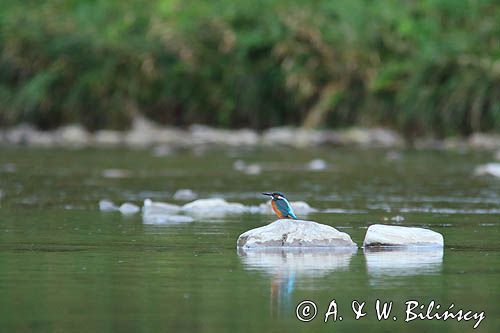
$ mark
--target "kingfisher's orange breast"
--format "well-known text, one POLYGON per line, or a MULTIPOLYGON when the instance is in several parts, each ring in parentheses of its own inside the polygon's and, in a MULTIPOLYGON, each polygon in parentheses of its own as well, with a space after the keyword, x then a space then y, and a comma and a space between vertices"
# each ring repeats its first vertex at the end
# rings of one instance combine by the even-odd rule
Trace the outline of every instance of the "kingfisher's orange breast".
POLYGON ((275 213, 277 214, 280 219, 285 218, 285 216, 283 214, 278 208, 275 201, 273 200, 272 199, 271 204, 272 208, 275 213))

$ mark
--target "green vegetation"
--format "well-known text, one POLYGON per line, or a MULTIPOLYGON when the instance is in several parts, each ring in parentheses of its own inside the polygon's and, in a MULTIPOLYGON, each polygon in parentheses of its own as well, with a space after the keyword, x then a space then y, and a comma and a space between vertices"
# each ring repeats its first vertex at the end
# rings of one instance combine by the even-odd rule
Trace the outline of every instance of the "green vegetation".
POLYGON ((187 1, 175 0, 137 1, 110 1, 55 0, 51 1, 4 1, 0 5, 0 126, 29 121, 41 128, 51 128, 67 122, 80 122, 90 129, 127 127, 133 114, 138 111, 162 123, 181 126, 195 122, 226 127, 248 127, 259 128, 287 124, 309 127, 338 127, 354 125, 381 125, 396 128, 410 136, 432 133, 441 136, 500 130, 500 5, 497 0, 424 0, 420 1, 318 0, 309 1, 235 0, 187 1))

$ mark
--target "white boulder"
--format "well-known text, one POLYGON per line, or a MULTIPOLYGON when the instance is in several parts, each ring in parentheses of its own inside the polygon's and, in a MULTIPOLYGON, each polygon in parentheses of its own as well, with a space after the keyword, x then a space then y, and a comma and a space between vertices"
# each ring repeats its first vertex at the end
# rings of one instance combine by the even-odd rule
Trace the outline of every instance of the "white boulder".
POLYGON ((310 221, 286 219, 280 219, 268 225, 250 230, 240 235, 237 242, 237 246, 245 248, 282 247, 333 247, 357 247, 348 234, 341 232, 330 226, 310 221))
POLYGON ((375 224, 370 226, 367 230, 363 244, 364 247, 377 246, 432 246, 443 247, 444 245, 443 236, 440 234, 431 230, 421 228, 375 224))

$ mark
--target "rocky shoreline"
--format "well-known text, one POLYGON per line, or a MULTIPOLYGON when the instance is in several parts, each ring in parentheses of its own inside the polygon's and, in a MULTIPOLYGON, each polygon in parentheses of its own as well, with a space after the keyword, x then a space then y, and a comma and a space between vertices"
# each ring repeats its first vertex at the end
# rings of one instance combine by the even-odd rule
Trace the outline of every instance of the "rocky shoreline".
MULTIPOLYGON (((201 125, 193 125, 186 129, 173 128, 160 126, 142 117, 138 117, 134 120, 132 128, 127 131, 103 130, 90 133, 80 125, 67 125, 52 131, 40 131, 30 125, 23 124, 7 129, 0 129, 0 145, 8 145, 38 147, 66 147, 70 148, 93 147, 101 148, 114 147, 147 148, 153 147, 180 148, 190 148, 204 146, 255 147, 276 145, 300 148, 319 146, 347 146, 397 148, 405 147, 409 145, 400 134, 392 130, 381 128, 354 128, 338 130, 311 130, 289 127, 280 127, 272 128, 259 132, 249 129, 230 130, 224 129, 218 129, 201 125)), ((449 138, 442 140, 430 138, 421 138, 414 141, 412 145, 418 149, 472 149, 495 150, 500 149, 500 134, 494 134, 476 133, 467 138, 449 138)))

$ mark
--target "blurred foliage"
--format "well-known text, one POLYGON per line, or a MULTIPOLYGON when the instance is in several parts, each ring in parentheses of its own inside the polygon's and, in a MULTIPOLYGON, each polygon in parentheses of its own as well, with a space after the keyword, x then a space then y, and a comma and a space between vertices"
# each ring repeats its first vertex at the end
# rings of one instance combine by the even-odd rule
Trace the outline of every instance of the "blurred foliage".
POLYGON ((500 127, 500 5, 497 0, 428 0, 412 1, 329 0, 291 1, 255 0, 251 1, 227 0, 195 1, 191 0, 119 1, 88 0, 18 1, 0 2, 0 126, 29 121, 41 128, 52 128, 68 122, 80 122, 90 129, 109 128, 127 128, 134 113, 142 113, 164 124, 182 126, 197 122, 218 126, 262 128, 286 124, 314 127, 368 126, 381 125, 400 129, 409 136, 433 133, 438 136, 466 134, 476 131, 498 131, 500 127))

